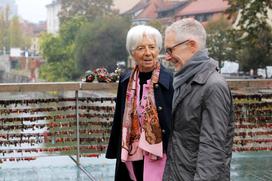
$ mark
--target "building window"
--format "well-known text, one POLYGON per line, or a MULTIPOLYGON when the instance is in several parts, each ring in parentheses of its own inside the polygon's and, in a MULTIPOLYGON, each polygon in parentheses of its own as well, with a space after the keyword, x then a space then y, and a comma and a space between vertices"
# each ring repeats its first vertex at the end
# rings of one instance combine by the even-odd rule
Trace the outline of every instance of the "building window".
POLYGON ((209 21, 207 20, 211 17, 212 17, 213 14, 211 13, 207 13, 205 14, 200 14, 195 16, 195 19, 201 22, 209 21))

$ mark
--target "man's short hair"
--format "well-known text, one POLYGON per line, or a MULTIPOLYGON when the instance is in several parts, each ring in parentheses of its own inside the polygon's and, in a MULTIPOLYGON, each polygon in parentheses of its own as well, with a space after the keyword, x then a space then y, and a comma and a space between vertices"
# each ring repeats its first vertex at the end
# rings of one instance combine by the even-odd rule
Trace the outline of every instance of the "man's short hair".
POLYGON ((182 19, 175 22, 168 27, 167 26, 166 33, 172 31, 176 33, 176 40, 177 42, 181 42, 187 40, 193 40, 197 42, 200 50, 206 48, 206 31, 203 26, 200 22, 192 18, 184 18, 186 19, 182 19))

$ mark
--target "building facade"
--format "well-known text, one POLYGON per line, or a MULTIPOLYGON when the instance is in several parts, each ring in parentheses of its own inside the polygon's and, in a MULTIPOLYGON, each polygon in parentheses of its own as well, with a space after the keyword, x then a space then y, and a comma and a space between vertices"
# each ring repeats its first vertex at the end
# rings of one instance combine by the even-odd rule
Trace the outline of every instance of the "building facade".
POLYGON ((57 34, 59 32, 60 22, 58 15, 59 11, 60 13, 61 8, 61 4, 59 0, 54 0, 52 3, 46 6, 47 10, 47 31, 48 33, 57 34))
POLYGON ((221 15, 226 13, 224 12, 230 7, 227 0, 194 0, 196 1, 191 1, 186 7, 182 8, 177 12, 175 16, 175 20, 191 17, 194 18, 199 21, 204 23, 221 15))
MULTIPOLYGON (((54 34, 58 33, 60 27, 60 23, 58 15, 61 10, 61 1, 59 0, 52 0, 54 1, 50 4, 49 3, 46 7, 47 9, 47 32, 50 33, 54 34)), ((122 14, 130 9, 136 5, 141 0, 132 0, 128 1, 120 0, 113 0, 113 4, 112 9, 117 10, 118 10, 120 14, 122 14)), ((5 0, 7 1, 9 0, 5 0)))
POLYGON ((172 0, 174 1, 166 0, 140 0, 137 4, 123 14, 131 16, 132 20, 132 24, 146 24, 154 20, 159 20, 163 24, 167 25, 179 19, 189 17, 193 17, 199 21, 204 23, 214 17, 225 13, 226 10, 229 6, 227 0, 172 0))

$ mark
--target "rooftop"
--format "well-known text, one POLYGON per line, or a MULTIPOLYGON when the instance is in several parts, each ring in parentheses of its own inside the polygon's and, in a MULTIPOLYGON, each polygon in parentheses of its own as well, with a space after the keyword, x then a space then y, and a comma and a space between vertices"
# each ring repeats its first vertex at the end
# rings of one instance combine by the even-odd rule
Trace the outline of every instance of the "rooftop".
POLYGON ((179 12, 177 12, 176 16, 181 16, 197 14, 207 13, 216 12, 220 12, 224 11, 229 7, 228 2, 227 0, 192 0, 192 2, 188 4, 185 8, 181 9, 179 12))

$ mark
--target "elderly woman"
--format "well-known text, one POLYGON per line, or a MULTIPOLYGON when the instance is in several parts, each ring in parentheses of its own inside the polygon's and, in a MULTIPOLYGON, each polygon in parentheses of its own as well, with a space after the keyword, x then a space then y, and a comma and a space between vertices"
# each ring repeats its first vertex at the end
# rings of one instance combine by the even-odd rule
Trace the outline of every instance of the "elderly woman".
POLYGON ((126 181, 130 180, 139 181, 157 181, 162 180, 166 159, 166 151, 171 124, 171 108, 173 91, 172 82, 172 76, 158 61, 158 56, 162 46, 162 36, 158 30, 150 26, 138 25, 130 29, 127 35, 127 40, 126 44, 127 50, 135 62, 136 65, 132 71, 124 73, 120 78, 118 89, 116 106, 112 129, 106 156, 108 158, 116 158, 115 181, 126 181))

